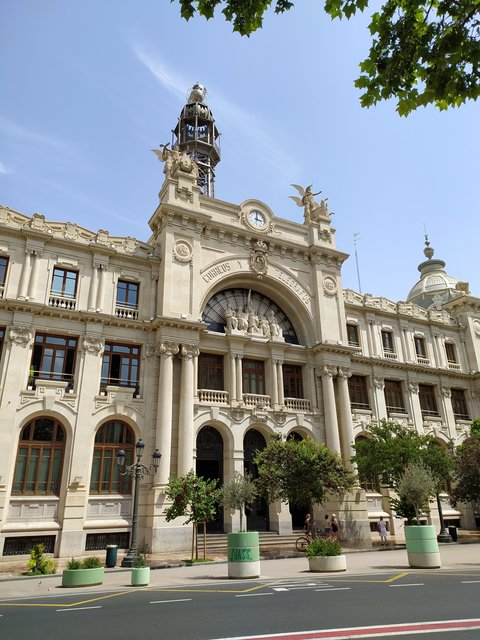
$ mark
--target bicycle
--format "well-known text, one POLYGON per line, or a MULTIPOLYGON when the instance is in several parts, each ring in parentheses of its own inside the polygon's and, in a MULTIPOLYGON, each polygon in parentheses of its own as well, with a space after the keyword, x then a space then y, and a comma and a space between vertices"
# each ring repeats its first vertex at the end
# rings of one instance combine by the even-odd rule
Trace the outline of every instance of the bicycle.
POLYGON ((320 536, 320 532, 314 528, 312 531, 305 534, 301 536, 297 539, 295 543, 297 551, 301 552, 305 552, 310 543, 316 538, 320 536))

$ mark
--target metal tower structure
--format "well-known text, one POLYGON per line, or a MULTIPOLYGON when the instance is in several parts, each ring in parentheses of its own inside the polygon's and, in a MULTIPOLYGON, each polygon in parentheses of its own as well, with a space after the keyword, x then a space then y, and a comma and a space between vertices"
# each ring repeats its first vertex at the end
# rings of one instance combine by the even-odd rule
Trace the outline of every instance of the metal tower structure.
POLYGON ((176 127, 172 132, 172 147, 177 146, 180 151, 185 151, 197 164, 199 171, 198 185, 204 195, 214 197, 215 179, 215 168, 220 160, 219 134, 211 110, 206 104, 207 92, 204 86, 197 83, 189 91, 186 104, 183 108, 176 127))

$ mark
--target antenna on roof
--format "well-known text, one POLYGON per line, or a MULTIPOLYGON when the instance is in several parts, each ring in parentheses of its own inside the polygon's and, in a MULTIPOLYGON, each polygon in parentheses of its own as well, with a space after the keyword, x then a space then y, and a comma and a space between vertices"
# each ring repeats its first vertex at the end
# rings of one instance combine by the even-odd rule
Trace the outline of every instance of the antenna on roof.
POLYGON ((362 293, 360 278, 359 266, 357 248, 357 239, 360 239, 360 233, 355 233, 353 234, 354 244, 354 249, 356 265, 359 293, 362 293))

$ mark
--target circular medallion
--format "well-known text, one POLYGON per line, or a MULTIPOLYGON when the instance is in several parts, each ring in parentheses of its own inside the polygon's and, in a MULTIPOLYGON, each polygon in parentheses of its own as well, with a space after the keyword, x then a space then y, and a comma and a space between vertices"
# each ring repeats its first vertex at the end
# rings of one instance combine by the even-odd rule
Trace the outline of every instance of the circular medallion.
POLYGON ((325 293, 325 294, 334 296, 337 292, 337 284, 335 279, 331 276, 325 276, 323 279, 323 289, 325 293))
POLYGON ((177 261, 186 263, 191 261, 193 256, 193 252, 192 247, 187 241, 183 240, 179 240, 174 244, 173 255, 177 261))

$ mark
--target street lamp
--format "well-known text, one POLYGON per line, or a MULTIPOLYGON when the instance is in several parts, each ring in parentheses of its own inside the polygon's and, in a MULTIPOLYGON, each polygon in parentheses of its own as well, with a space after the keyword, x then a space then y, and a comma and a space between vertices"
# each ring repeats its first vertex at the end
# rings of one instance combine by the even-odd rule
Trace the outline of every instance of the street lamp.
POLYGON ((446 529, 443 515, 443 511, 441 503, 441 498, 439 493, 437 490, 436 498, 440 524, 440 531, 436 538, 438 542, 448 543, 452 540, 450 536, 446 529))
POLYGON ((137 540, 138 507, 139 485, 139 481, 147 475, 155 475, 158 469, 161 454, 157 448, 152 455, 152 464, 148 466, 141 463, 143 452, 145 445, 141 439, 135 444, 137 461, 131 465, 124 467, 125 463, 126 453, 122 448, 117 452, 116 457, 117 463, 120 469, 124 468, 124 471, 120 470, 120 475, 128 475, 132 477, 134 482, 134 490, 132 520, 130 547, 127 554, 122 561, 121 567, 133 567, 135 559, 138 554, 137 540))

